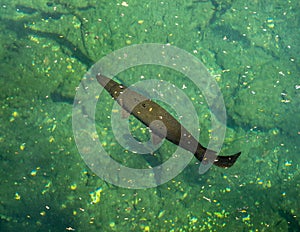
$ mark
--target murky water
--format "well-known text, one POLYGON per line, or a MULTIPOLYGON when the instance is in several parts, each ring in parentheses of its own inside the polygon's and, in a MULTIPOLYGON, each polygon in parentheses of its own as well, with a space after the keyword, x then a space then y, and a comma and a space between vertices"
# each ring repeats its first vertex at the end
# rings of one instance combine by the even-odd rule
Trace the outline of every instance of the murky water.
MULTIPOLYGON (((300 231, 300 206, 298 201, 300 184, 299 162, 300 140, 300 102, 299 25, 300 10, 298 1, 268 1, 263 4, 252 1, 139 1, 14 1, 0 2, 1 31, 0 35, 1 73, 0 81, 1 109, 0 151, 1 159, 1 178, 0 231, 206 231, 300 231), (96 175, 84 162, 75 143, 72 128, 72 109, 76 89, 89 68, 100 59, 125 46, 147 43, 156 43, 175 46, 188 52, 204 64, 221 91, 227 113, 226 132, 220 155, 230 155, 241 150, 242 154, 233 167, 226 169, 213 167, 203 175, 198 174, 199 162, 194 158, 180 174, 165 184, 149 189, 127 189, 112 185, 96 175)), ((140 155, 130 151, 130 139, 125 147, 121 146, 116 139, 111 126, 111 114, 114 101, 104 91, 99 98, 95 117, 96 133, 86 135, 100 142, 105 151, 115 160, 126 166, 137 168, 151 168, 170 158, 177 148, 174 144, 166 141, 156 150, 145 155, 140 155)), ((165 80, 181 90, 190 100, 198 114, 199 122, 190 122, 201 127, 199 141, 206 146, 211 138, 211 115, 205 94, 183 73, 161 66, 146 64, 126 69, 115 78, 126 86, 144 80, 165 80)), ((129 116, 129 130, 139 142, 151 140, 149 130, 133 117, 129 116)), ((174 108, 161 100, 160 104, 180 120, 184 117, 189 117, 189 111, 184 115, 177 115, 174 108)), ((182 105, 181 99, 174 97, 174 102, 182 105)), ((173 94, 170 89, 161 94, 173 94)))

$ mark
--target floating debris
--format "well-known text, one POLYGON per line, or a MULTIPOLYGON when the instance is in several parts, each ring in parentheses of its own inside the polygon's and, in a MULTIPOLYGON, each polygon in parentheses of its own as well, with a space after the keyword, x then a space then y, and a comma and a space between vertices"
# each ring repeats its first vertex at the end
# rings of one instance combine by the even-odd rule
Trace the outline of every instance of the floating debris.
POLYGON ((94 192, 90 192, 90 196, 92 201, 91 200, 91 204, 95 204, 100 202, 102 189, 100 186, 99 188, 97 188, 94 192))
POLYGON ((214 212, 214 215, 218 218, 223 218, 228 217, 229 213, 227 212, 223 209, 221 212, 214 212))
POLYGON ((56 139, 52 136, 50 136, 49 139, 49 143, 53 143, 55 140, 56 139))
POLYGON ((273 29, 275 26, 273 18, 269 17, 267 20, 267 26, 271 29, 273 29))
POLYGON ((116 225, 115 222, 110 222, 109 225, 112 230, 115 230, 116 225))
POLYGON ((259 178, 257 178, 257 182, 260 186, 261 185, 263 184, 263 180, 259 178))
POLYGON ((52 181, 48 181, 45 186, 45 187, 44 191, 43 189, 41 193, 44 195, 47 191, 48 192, 52 184, 52 181))
POLYGON ((285 161, 284 165, 287 167, 292 166, 292 161, 285 161))
POLYGON ((26 143, 22 143, 19 148, 20 148, 21 151, 25 150, 25 149, 26 145, 25 147, 26 143))
POLYGON ((17 111, 13 111, 12 116, 12 117, 16 118, 19 117, 19 113, 17 111))
POLYGON ((78 184, 74 183, 72 185, 71 183, 70 189, 73 191, 77 189, 77 185, 78 184))
POLYGON ((279 133, 279 129, 275 128, 273 129, 272 130, 272 134, 274 135, 278 135, 279 133))
POLYGON ((145 226, 143 231, 146 232, 150 232, 150 227, 149 226, 145 226))
POLYGON ((121 4, 122 6, 127 7, 129 6, 127 2, 123 1, 121 4))
POLYGON ((34 168, 30 173, 31 176, 36 176, 37 172, 36 168, 35 170, 34 168))
POLYGON ((45 211, 41 211, 40 214, 41 216, 45 216, 46 214, 46 212, 45 211))
POLYGON ((247 214, 243 216, 242 219, 243 222, 247 222, 250 221, 250 216, 251 215, 247 214))
POLYGON ((66 228, 67 231, 75 231, 75 229, 69 226, 69 227, 66 228))
POLYGON ((15 198, 14 196, 15 200, 20 200, 21 198, 20 194, 17 192, 15 194, 15 198))
POLYGON ((270 188, 272 187, 271 181, 269 180, 268 179, 265 185, 265 187, 270 188))
POLYGON ((188 224, 192 224, 192 225, 196 223, 197 223, 198 219, 194 216, 190 219, 190 223, 188 224))
POLYGON ((158 215, 157 218, 162 218, 165 214, 166 211, 165 210, 161 210, 158 215))

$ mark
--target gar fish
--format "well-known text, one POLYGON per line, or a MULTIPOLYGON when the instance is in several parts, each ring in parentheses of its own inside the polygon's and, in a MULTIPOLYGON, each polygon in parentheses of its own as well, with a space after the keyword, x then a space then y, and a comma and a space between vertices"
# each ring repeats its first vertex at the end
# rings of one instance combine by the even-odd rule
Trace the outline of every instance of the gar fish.
POLYGON ((168 112, 158 104, 145 96, 134 91, 121 84, 120 84, 105 76, 99 73, 95 76, 97 80, 104 88, 118 103, 128 114, 132 114, 134 116, 145 125, 151 129, 153 135, 161 139, 165 138, 171 142, 193 153, 196 158, 201 162, 206 161, 209 156, 213 157, 212 163, 219 167, 227 168, 232 166, 240 155, 241 151, 231 156, 217 156, 215 151, 206 148, 200 144, 196 138, 168 112))

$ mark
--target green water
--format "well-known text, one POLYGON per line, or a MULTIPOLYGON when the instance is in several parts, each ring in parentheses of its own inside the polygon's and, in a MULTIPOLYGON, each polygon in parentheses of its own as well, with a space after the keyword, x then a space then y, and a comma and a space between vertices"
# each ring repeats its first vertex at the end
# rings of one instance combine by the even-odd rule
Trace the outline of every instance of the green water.
MULTIPOLYGON (((0 36, 0 89, 1 110, 0 139, 1 171, 0 204, 0 231, 206 231, 300 231, 300 169, 300 65, 298 57, 300 53, 300 4, 297 0, 255 1, 205 0, 165 1, 97 1, 62 0, 48 1, 0 0, 1 31, 0 36), (91 65, 110 53, 125 46, 145 43, 157 43, 174 45, 192 54, 203 62, 217 82, 222 92, 227 112, 227 131, 221 154, 228 155, 242 150, 242 155, 230 170, 213 167, 203 175, 198 174, 198 163, 195 158, 175 179, 155 188, 138 190, 126 189, 109 184, 97 176, 86 166, 77 149, 72 132, 72 109, 76 88, 91 65)), ((166 69, 146 65, 128 70, 120 74, 118 78, 128 84, 141 80, 140 77, 161 79, 172 82, 179 88, 186 86, 183 90, 195 105, 202 126, 200 141, 207 143, 209 131, 209 115, 204 98, 199 90, 183 76, 166 69)), ((108 94, 103 94, 96 120, 99 137, 106 150, 113 154, 122 154, 116 158, 125 165, 147 166, 144 160, 127 152, 114 140, 107 116, 113 103, 108 94)), ((133 133, 143 141, 149 138, 142 125, 134 118, 130 118, 133 133)), ((162 160, 167 159, 177 147, 167 141, 155 154, 162 160)))

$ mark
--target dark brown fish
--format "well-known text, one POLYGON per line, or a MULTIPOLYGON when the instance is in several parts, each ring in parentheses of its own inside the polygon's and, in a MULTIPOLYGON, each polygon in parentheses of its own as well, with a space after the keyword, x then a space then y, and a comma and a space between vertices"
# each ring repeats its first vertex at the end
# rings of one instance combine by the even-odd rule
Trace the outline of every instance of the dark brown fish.
POLYGON ((126 112, 134 116, 144 124, 151 129, 152 133, 161 139, 165 138, 171 142, 193 153, 196 158, 201 162, 204 161, 211 156, 213 164, 220 167, 227 168, 232 166, 240 155, 242 152, 229 156, 215 156, 216 152, 208 149, 202 146, 183 125, 182 125, 169 113, 159 105, 150 99, 122 85, 99 73, 96 76, 98 81, 110 94, 126 112))

